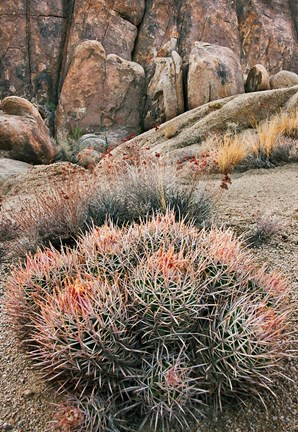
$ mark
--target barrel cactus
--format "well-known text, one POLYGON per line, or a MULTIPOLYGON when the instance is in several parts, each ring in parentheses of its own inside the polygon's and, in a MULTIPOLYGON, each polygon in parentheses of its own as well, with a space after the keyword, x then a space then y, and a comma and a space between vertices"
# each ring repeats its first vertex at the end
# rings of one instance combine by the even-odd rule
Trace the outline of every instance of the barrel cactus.
POLYGON ((290 354, 288 328, 290 309, 287 302, 287 282, 279 275, 257 267, 253 259, 231 232, 219 229, 199 230, 189 224, 176 220, 172 213, 156 216, 140 224, 120 228, 109 225, 93 229, 79 240, 75 249, 61 252, 47 250, 29 258, 24 266, 15 270, 8 283, 8 307, 19 338, 29 337, 27 348, 32 359, 47 379, 56 384, 60 390, 71 392, 82 402, 76 407, 82 411, 82 424, 92 424, 107 413, 97 430, 108 431, 113 424, 117 430, 125 429, 125 420, 137 427, 148 422, 155 428, 166 428, 173 423, 185 425, 189 419, 202 415, 204 404, 211 403, 221 407, 223 399, 251 394, 259 395, 262 388, 270 389, 273 373, 279 374, 278 364, 283 357, 290 354), (109 401, 109 411, 103 407, 109 401))

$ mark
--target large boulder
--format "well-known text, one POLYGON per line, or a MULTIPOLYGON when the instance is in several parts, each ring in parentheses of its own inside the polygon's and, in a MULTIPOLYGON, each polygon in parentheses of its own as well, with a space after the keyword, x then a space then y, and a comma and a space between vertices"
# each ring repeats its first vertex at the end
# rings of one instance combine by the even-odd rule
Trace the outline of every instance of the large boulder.
POLYGON ((183 78, 182 71, 182 59, 176 51, 171 51, 171 57, 157 57, 155 60, 155 72, 148 86, 147 90, 146 111, 144 123, 145 129, 149 129, 155 125, 160 124, 171 119, 184 112, 183 78))
POLYGON ((271 89, 275 89, 294 86, 298 84, 298 75, 295 73, 290 71, 282 70, 276 74, 271 76, 269 80, 270 86, 271 89))
POLYGON ((8 152, 10 158, 15 159, 34 164, 47 164, 53 161, 57 153, 56 149, 53 145, 50 138, 48 130, 37 109, 27 100, 16 96, 12 96, 4 99, 0 106, 2 113, 0 110, 0 150, 8 152))
POLYGON ((192 109, 208 102, 240 93, 244 93, 244 82, 240 63, 237 56, 228 48, 207 43, 195 42, 194 46, 189 57, 189 67, 187 88, 188 96, 188 108, 192 109))
POLYGON ((59 141, 65 140, 74 130, 79 128, 82 132, 101 132, 105 136, 124 126, 126 131, 122 134, 140 133, 141 125, 141 108, 145 82, 144 69, 136 63, 127 61, 116 55, 112 54, 107 55, 101 43, 94 41, 81 42, 76 49, 62 88, 56 118, 57 137, 59 141))

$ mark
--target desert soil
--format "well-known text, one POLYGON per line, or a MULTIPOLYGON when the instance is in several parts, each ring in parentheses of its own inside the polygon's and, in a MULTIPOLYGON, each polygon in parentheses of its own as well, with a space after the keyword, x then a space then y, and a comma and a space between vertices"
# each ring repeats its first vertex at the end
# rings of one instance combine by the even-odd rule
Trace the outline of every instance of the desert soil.
MULTIPOLYGON (((216 222, 221 225, 231 226, 238 234, 252 230, 257 219, 264 214, 277 216, 284 225, 267 243, 251 250, 260 263, 267 262, 270 267, 278 269, 288 277, 291 288, 291 301, 298 305, 298 164, 292 164, 268 170, 253 170, 234 175, 232 184, 227 192, 222 193, 216 204, 216 222)), ((54 403, 60 402, 52 389, 43 383, 42 379, 33 368, 18 345, 15 337, 8 323, 3 304, 0 305, 0 431, 47 432, 47 421, 52 419, 55 409, 54 403)), ((225 406, 222 413, 202 420, 193 430, 200 432, 290 432, 298 431, 298 359, 287 361, 284 365, 285 373, 293 380, 279 379, 274 382, 273 390, 276 398, 264 391, 264 401, 267 408, 261 403, 248 398, 245 404, 225 406)), ((0 295, 2 299, 5 291, 5 280, 13 263, 0 265, 0 295)), ((293 328, 297 328, 298 310, 293 319, 293 328)))

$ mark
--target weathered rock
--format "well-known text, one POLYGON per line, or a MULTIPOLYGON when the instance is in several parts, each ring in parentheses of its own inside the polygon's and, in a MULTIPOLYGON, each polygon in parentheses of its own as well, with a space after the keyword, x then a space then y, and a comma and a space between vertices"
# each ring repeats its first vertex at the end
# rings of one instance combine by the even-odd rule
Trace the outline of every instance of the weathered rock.
POLYGON ((289 0, 290 7, 292 14, 293 19, 295 28, 296 28, 297 38, 298 36, 298 4, 297 0, 289 0))
POLYGON ((24 1, 19 0, 15 5, 20 7, 20 14, 15 9, 13 1, 9 1, 7 13, 4 7, 4 1, 0 6, 0 56, 1 61, 0 74, 0 99, 6 96, 28 91, 30 87, 30 75, 28 53, 28 48, 26 44, 27 38, 25 8, 24 1))
POLYGON ((272 0, 268 1, 258 0, 237 0, 237 6, 238 22, 242 47, 242 61, 246 68, 257 63, 262 63, 269 73, 275 73, 282 69, 296 70, 298 66, 298 56, 297 35, 293 23, 295 16, 292 16, 292 11, 288 1, 282 0, 272 0))
MULTIPOLYGON (((153 129, 137 137, 129 142, 129 147, 142 150, 153 154, 160 153, 161 157, 169 153, 180 152, 188 147, 199 150, 200 146, 212 133, 225 132, 228 123, 237 124, 237 130, 240 131, 251 127, 252 123, 264 120, 282 110, 287 111, 290 109, 289 104, 298 94, 298 84, 297 86, 288 88, 236 95, 200 106, 175 118, 164 124, 157 130, 153 129), (175 134, 171 137, 167 136, 166 132, 168 128, 175 129, 175 134)), ((125 144, 115 149, 112 153, 116 156, 122 157, 127 150, 125 144)))
POLYGON ((27 100, 17 97, 12 96, 6 98, 2 101, 0 115, 0 150, 8 151, 10 158, 32 163, 41 163, 46 164, 51 162, 55 157, 57 152, 50 139, 49 132, 37 109, 27 100))
POLYGON ((87 8, 85 0, 77 0, 74 4, 74 8, 72 16, 72 21, 69 33, 67 48, 66 68, 68 67, 76 47, 82 42, 88 40, 96 40, 101 42, 106 52, 116 54, 127 60, 131 60, 131 55, 137 35, 137 27, 128 20, 121 16, 129 17, 132 21, 139 22, 144 10, 144 2, 133 1, 133 3, 126 0, 115 2, 111 0, 90 0, 87 8), (117 6, 113 9, 116 2, 117 6))
POLYGON ((176 51, 172 51, 171 57, 159 57, 155 59, 155 72, 148 86, 147 90, 146 113, 144 123, 145 129, 149 129, 155 125, 160 124, 175 117, 184 112, 183 78, 182 73, 182 59, 176 51))
POLYGON ((26 173, 31 166, 30 164, 23 162, 6 158, 0 158, 0 185, 1 187, 3 183, 7 181, 13 177, 26 173))
POLYGON ((194 46, 189 57, 189 66, 187 90, 188 94, 188 108, 191 109, 217 99, 244 92, 244 83, 240 64, 236 55, 228 48, 201 42, 195 42, 194 46))
POLYGON ((269 80, 270 87, 271 89, 275 89, 294 86, 298 84, 298 76, 296 73, 284 70, 283 70, 274 75, 271 76, 269 80))
POLYGON ((133 60, 142 65, 146 70, 155 66, 153 60, 157 55, 159 51, 162 57, 169 55, 167 53, 163 53, 162 50, 165 44, 169 42, 171 38, 178 38, 178 24, 179 6, 177 0, 167 0, 160 2, 156 0, 152 0, 146 3, 146 8, 143 20, 139 30, 134 51, 134 55, 133 60))
POLYGON ((105 84, 104 117, 103 123, 107 129, 115 129, 119 126, 124 126, 131 133, 139 133, 141 125, 141 112, 143 95, 145 90, 145 76, 144 69, 137 63, 127 61, 118 56, 110 53, 107 57, 106 71, 107 77, 105 84))
POLYGON ((69 133, 75 128, 81 128, 83 132, 99 132, 106 133, 125 126, 127 133, 139 133, 141 125, 141 106, 144 89, 145 80, 143 68, 138 64, 124 60, 116 55, 111 54, 107 56, 101 43, 94 41, 87 41, 80 44, 76 49, 62 88, 56 119, 57 136, 60 141, 66 139, 69 133))
POLYGON ((66 29, 66 20, 65 9, 63 0, 46 0, 42 2, 35 0, 28 2, 24 0, 13 1, 8 0, 0 4, 0 37, 1 41, 0 52, 1 63, 0 74, 0 98, 11 95, 25 95, 30 98, 35 97, 39 103, 50 103, 55 101, 59 79, 61 58, 63 51, 64 36, 66 29))
POLYGON ((246 79, 245 86, 246 93, 247 92, 254 92, 259 91, 266 90, 270 89, 269 78, 269 74, 264 66, 260 64, 257 64, 251 68, 246 79))
POLYGON ((167 56, 168 54, 163 53, 164 48, 173 38, 178 40, 178 47, 173 48, 178 51, 182 58, 187 58, 195 41, 204 41, 229 47, 234 50, 237 55, 240 56, 240 40, 237 25, 237 19, 236 10, 232 3, 228 0, 218 0, 215 2, 208 0, 190 0, 186 2, 174 0, 166 0, 162 2, 156 0, 152 0, 146 3, 146 11, 140 28, 136 45, 134 52, 134 60, 142 65, 146 70, 151 69, 154 64, 153 59, 160 54, 162 56, 167 56))
POLYGON ((228 0, 219 0, 215 1, 205 0, 190 0, 181 2, 181 8, 178 22, 182 22, 182 28, 179 40, 180 49, 183 57, 188 56, 192 49, 194 42, 198 41, 210 43, 230 48, 236 55, 239 59, 241 51, 241 43, 238 28, 238 23, 236 11, 235 2, 228 0))
POLYGON ((286 106, 286 108, 287 112, 291 113, 295 113, 297 116, 297 131, 298 129, 298 92, 292 96, 289 100, 286 106))
POLYGON ((118 12, 121 17, 129 21, 136 26, 140 24, 141 20, 142 20, 145 9, 145 0, 119 0, 116 2, 114 2, 113 8, 115 12, 118 12))
POLYGON ((67 162, 58 162, 48 165, 41 165, 33 166, 26 172, 10 179, 3 184, 2 189, 3 194, 7 196, 23 195, 27 200, 29 195, 33 195, 37 193, 41 195, 45 192, 53 190, 57 184, 62 191, 64 183, 68 185, 71 183, 77 186, 81 180, 88 178, 88 172, 83 167, 67 162))
POLYGON ((31 73, 30 77, 32 90, 32 95, 39 104, 46 104, 50 106, 55 103, 57 98, 61 59, 63 51, 63 45, 66 20, 62 17, 42 16, 30 16, 30 65, 31 73))
POLYGON ((41 16, 48 17, 52 16, 59 17, 65 17, 66 15, 66 8, 64 4, 65 2, 62 0, 42 0, 44 1, 36 0, 30 0, 30 14, 33 16, 41 16))

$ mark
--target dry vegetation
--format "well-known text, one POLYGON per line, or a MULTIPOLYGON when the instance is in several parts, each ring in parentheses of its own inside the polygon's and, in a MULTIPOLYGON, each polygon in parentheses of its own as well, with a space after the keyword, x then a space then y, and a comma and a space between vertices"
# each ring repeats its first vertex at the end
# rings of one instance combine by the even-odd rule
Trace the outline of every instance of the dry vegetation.
POLYGON ((291 114, 285 113, 281 113, 274 116, 257 125, 252 129, 239 134, 235 131, 229 131, 221 137, 210 138, 208 142, 211 148, 217 150, 217 154, 216 158, 220 172, 225 173, 230 172, 239 165, 243 168, 266 167, 284 161, 294 161, 298 160, 298 146, 297 142, 298 126, 298 109, 291 114))

